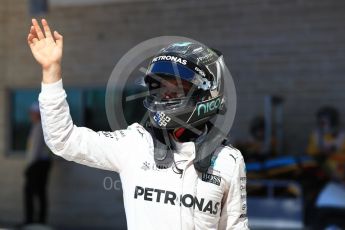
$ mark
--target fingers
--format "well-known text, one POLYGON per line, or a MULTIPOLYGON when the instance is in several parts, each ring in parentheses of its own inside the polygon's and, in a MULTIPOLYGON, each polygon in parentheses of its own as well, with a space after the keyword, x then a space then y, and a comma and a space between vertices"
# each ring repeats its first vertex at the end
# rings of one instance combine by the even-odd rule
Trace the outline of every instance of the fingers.
POLYGON ((33 35, 32 34, 28 34, 27 40, 29 45, 32 46, 30 45, 34 45, 33 39, 33 35))
POLYGON ((31 25, 30 30, 30 32, 33 36, 37 38, 37 36, 36 32, 33 25, 32 27, 31 25))
POLYGON ((47 38, 51 38, 52 36, 50 28, 47 21, 44 19, 42 19, 42 23, 45 35, 47 38))
POLYGON ((45 37, 36 19, 32 19, 32 23, 34 27, 35 31, 37 35, 38 40, 44 39, 45 37))
POLYGON ((31 26, 30 33, 31 35, 32 33, 32 37, 34 42, 38 41, 38 37, 36 32, 34 26, 31 26))
POLYGON ((30 31, 27 38, 28 42, 29 45, 31 46, 35 44, 38 40, 37 35, 33 26, 31 26, 30 31))
POLYGON ((63 44, 63 36, 56 31, 54 31, 54 37, 56 41, 55 41, 57 45, 61 48, 62 48, 63 44))
POLYGON ((34 44, 32 40, 32 37, 33 35, 29 33, 27 39, 27 41, 30 47, 31 46, 34 44))
POLYGON ((48 24, 47 20, 43 19, 42 20, 43 30, 44 28, 44 35, 36 19, 32 19, 32 23, 33 25, 31 26, 29 34, 27 39, 28 39, 29 46, 37 44, 35 43, 45 38, 54 38, 57 45, 62 48, 63 44, 63 36, 56 31, 54 31, 53 35, 48 24))

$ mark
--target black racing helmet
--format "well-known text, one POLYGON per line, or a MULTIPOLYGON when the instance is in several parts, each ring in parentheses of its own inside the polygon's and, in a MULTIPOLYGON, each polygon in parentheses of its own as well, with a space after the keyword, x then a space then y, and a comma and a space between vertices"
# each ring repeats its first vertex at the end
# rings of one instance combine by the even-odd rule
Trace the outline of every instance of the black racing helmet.
POLYGON ((220 52, 211 49, 201 44, 190 42, 182 42, 178 43, 174 43, 163 49, 155 56, 150 63, 144 80, 149 89, 149 94, 144 101, 144 106, 148 109, 151 124, 156 128, 165 129, 174 129, 188 125, 195 127, 207 122, 222 109, 224 109, 223 86, 223 80, 224 64, 223 57, 220 52))

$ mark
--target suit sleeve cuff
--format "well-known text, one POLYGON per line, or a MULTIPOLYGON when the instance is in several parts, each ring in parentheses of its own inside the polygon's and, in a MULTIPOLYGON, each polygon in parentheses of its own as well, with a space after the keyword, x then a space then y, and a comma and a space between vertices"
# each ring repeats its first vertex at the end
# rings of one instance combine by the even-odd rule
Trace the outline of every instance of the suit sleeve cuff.
POLYGON ((63 87, 63 83, 61 78, 59 81, 52 83, 47 84, 42 82, 41 85, 41 93, 42 95, 50 97, 54 97, 54 95, 58 95, 62 93, 64 91, 63 87))

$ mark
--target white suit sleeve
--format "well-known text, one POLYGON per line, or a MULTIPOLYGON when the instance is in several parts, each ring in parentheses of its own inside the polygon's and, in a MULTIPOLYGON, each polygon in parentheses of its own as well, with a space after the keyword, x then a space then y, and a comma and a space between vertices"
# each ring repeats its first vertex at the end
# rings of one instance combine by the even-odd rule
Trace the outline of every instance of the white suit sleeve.
POLYGON ((70 115, 69 108, 66 98, 67 96, 62 84, 62 80, 52 84, 46 84, 42 83, 42 90, 39 96, 40 107, 42 124, 44 136, 46 143, 53 153, 66 159, 72 161, 92 167, 119 172, 126 166, 136 152, 150 147, 150 140, 151 136, 145 131, 143 127, 136 123, 130 126, 125 130, 120 130, 113 132, 96 132, 87 128, 75 126, 70 115))
POLYGON ((239 153, 236 157, 236 165, 229 184, 228 191, 224 194, 222 207, 220 221, 219 229, 224 229, 228 230, 233 229, 244 230, 248 229, 247 209, 246 196, 246 176, 244 159, 237 149, 236 152, 239 153))

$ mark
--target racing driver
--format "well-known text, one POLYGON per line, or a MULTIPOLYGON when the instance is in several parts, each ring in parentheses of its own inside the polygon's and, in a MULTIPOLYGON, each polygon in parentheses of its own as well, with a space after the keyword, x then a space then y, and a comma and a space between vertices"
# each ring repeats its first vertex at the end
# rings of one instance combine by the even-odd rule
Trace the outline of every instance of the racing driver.
POLYGON ((248 222, 246 214, 246 180, 244 160, 240 152, 233 147, 220 144, 211 152, 204 152, 211 144, 219 140, 219 136, 208 135, 213 128, 210 119, 219 115, 224 108, 223 85, 223 76, 219 69, 223 64, 222 56, 217 52, 202 45, 191 42, 174 43, 160 50, 150 63, 144 81, 150 91, 144 102, 150 118, 145 126, 135 123, 122 130, 111 132, 96 132, 87 128, 75 126, 71 118, 61 75, 61 64, 63 49, 63 36, 56 31, 52 33, 46 20, 42 19, 42 28, 34 18, 27 40, 35 59, 42 67, 43 72, 42 87, 39 99, 45 141, 53 153, 68 160, 92 167, 118 172, 121 178, 128 229, 248 229, 248 222))

